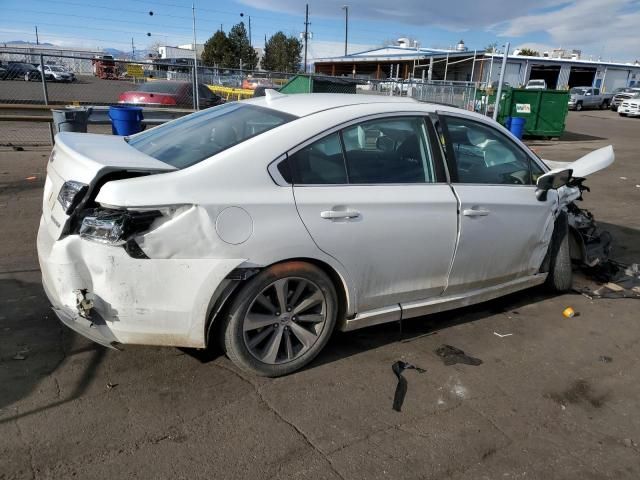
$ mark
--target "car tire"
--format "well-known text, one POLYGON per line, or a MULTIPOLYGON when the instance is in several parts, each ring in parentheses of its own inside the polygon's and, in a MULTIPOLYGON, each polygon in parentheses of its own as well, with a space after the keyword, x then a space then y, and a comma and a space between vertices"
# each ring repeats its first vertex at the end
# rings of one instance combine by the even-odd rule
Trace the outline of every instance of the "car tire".
POLYGON ((575 107, 575 110, 578 111, 582 111, 583 107, 582 102, 578 102, 575 107))
POLYGON ((628 116, 624 113, 619 113, 619 116, 621 117, 625 117, 628 116))
POLYGON ((247 281, 238 293, 224 317, 221 329, 224 349, 229 359, 241 369, 256 375, 270 377, 283 376, 298 370, 315 358, 326 344, 336 324, 338 305, 336 290, 330 278, 319 268, 306 262, 294 261, 275 265, 262 271, 247 281))
POLYGON ((563 215, 557 219, 550 245, 549 260, 549 268, 546 283, 547 287, 556 292, 565 292, 571 289, 572 285, 572 264, 570 252, 569 233, 566 214, 563 215))
POLYGON ((617 106, 613 105, 610 106, 611 111, 616 112, 617 112, 617 108, 618 110, 617 106))

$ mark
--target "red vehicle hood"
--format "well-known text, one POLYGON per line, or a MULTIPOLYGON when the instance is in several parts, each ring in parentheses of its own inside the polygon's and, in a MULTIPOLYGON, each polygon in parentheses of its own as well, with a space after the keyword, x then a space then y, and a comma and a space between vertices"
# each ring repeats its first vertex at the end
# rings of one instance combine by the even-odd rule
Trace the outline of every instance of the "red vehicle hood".
POLYGON ((178 104, 178 100, 177 96, 173 94, 133 91, 128 91, 120 94, 119 99, 119 103, 142 104, 176 105, 178 104))

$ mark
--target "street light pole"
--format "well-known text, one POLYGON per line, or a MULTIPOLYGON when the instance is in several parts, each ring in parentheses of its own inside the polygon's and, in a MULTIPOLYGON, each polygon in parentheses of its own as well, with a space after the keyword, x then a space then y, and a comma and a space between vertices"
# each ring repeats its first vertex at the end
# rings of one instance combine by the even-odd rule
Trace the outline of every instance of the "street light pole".
POLYGON ((497 121, 503 85, 507 61, 510 47, 510 43, 508 41, 505 46, 505 51, 503 56, 499 79, 498 88, 496 94, 496 103, 494 109, 493 115, 493 119, 497 121))
POLYGON ((308 30, 309 22, 308 20, 309 10, 308 4, 306 4, 305 19, 304 46, 304 73, 308 72, 307 71, 307 62, 308 42, 309 34, 308 30))
POLYGON ((196 31, 195 3, 192 3, 193 32, 193 48, 194 70, 194 79, 193 92, 194 106, 196 110, 199 110, 199 102, 198 83, 197 60, 197 54, 196 31))
POLYGON ((342 8, 345 10, 345 40, 344 51, 344 55, 347 56, 348 40, 348 18, 349 6, 345 4, 342 8))

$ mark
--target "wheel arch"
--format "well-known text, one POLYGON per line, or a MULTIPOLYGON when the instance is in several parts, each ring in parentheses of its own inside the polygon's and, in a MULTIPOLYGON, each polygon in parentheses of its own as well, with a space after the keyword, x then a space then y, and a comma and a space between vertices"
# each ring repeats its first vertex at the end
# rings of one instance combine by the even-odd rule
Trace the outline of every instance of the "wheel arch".
POLYGON ((295 257, 277 261, 259 268, 238 268, 234 272, 241 272, 238 276, 243 278, 220 285, 213 294, 207 312, 207 320, 205 324, 205 345, 209 345, 210 341, 216 341, 220 333, 216 328, 222 323, 220 319, 226 315, 231 304, 246 282, 258 272, 274 266, 292 262, 303 262, 311 264, 322 270, 330 279, 336 291, 338 302, 336 329, 340 330, 345 322, 347 317, 352 311, 354 304, 346 278, 336 268, 325 261, 310 257, 295 257))

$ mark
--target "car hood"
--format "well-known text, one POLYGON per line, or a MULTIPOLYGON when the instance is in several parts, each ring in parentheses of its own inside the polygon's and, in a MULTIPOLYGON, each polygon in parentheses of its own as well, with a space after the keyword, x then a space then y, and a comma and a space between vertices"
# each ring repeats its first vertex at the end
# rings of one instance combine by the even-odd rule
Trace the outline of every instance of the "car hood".
POLYGON ((615 158, 613 147, 610 145, 594 151, 573 162, 561 162, 542 159, 546 165, 552 169, 568 168, 573 170, 573 177, 584 178, 591 174, 608 167, 614 162, 615 158))

